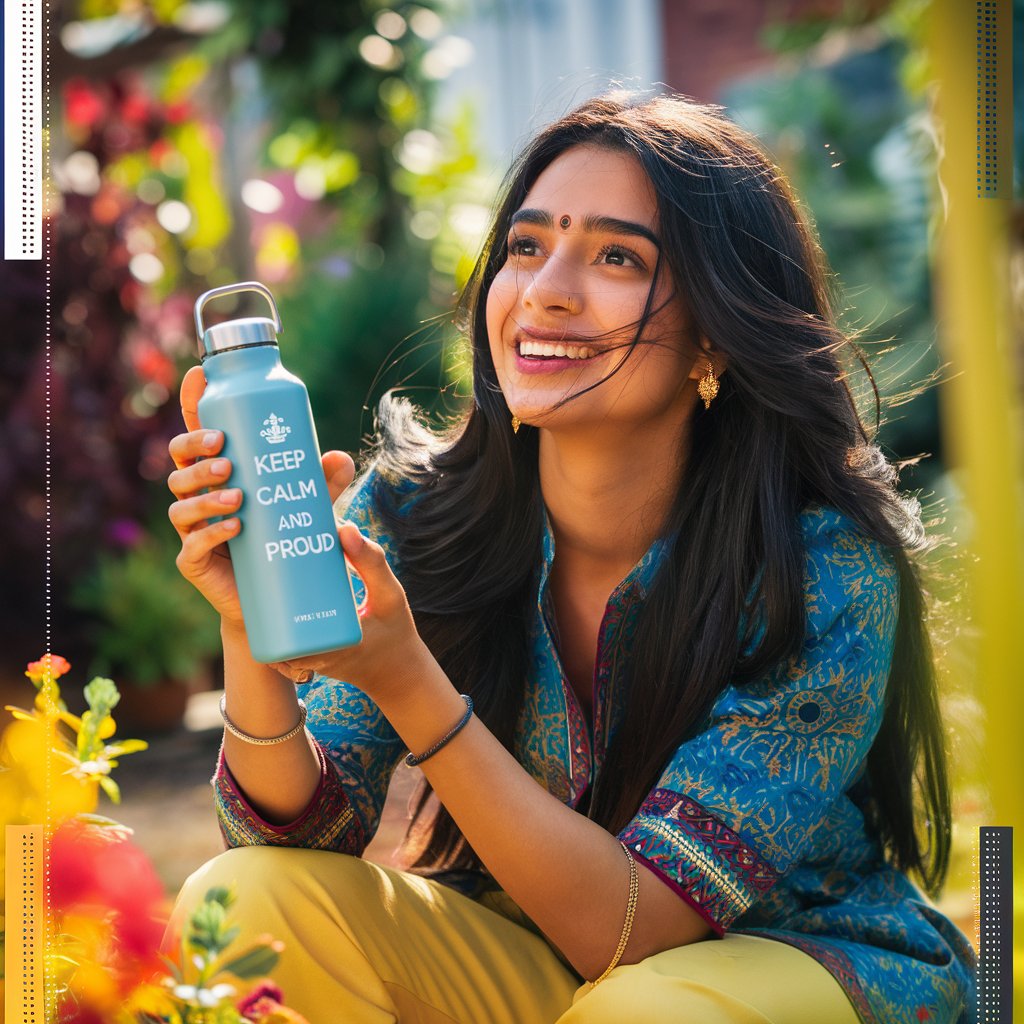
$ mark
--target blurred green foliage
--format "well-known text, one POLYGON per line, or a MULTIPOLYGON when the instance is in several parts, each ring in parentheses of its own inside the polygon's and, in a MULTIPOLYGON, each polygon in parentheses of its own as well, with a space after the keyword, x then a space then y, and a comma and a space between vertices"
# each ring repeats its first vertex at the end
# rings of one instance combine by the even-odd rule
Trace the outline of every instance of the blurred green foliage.
POLYGON ((109 676, 144 687, 168 681, 190 682, 206 662, 220 651, 220 623, 201 594, 177 572, 173 553, 164 545, 149 540, 122 554, 103 553, 94 567, 76 584, 70 596, 70 604, 85 614, 85 628, 94 652, 86 674, 109 676))

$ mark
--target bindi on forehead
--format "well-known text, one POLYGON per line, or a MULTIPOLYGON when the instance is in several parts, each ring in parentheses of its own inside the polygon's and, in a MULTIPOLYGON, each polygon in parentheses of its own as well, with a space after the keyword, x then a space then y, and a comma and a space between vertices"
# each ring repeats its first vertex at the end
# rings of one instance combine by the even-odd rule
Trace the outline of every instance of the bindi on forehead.
POLYGON ((570 228, 572 221, 570 216, 564 213, 559 219, 558 223, 560 227, 564 230, 568 230, 570 228))

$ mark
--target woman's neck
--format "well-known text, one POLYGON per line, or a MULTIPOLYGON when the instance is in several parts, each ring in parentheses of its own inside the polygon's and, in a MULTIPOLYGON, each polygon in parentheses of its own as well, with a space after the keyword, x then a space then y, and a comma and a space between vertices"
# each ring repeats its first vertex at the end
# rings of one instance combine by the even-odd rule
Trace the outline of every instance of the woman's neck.
POLYGON ((586 572, 610 574, 620 580, 637 562, 663 530, 683 473, 687 438, 682 440, 675 434, 658 439, 655 444, 647 433, 641 443, 622 430, 612 438, 603 433, 598 444, 594 433, 541 430, 539 448, 539 470, 541 490, 554 535, 557 562, 586 572))

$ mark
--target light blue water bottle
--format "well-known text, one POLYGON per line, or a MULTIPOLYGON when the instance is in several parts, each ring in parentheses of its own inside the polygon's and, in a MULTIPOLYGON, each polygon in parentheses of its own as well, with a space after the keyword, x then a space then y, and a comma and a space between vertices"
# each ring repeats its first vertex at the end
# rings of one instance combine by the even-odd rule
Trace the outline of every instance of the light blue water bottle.
POLYGON ((226 485, 241 488, 240 530, 228 543, 252 658, 265 664, 355 645, 362 637, 351 581, 339 542, 306 387, 282 366, 277 340, 282 324, 270 290, 258 282, 245 282, 211 289, 200 296, 194 307, 201 359, 207 384, 197 408, 201 426, 224 432, 222 455, 231 461, 232 471, 226 485), (248 291, 257 292, 268 301, 274 318, 240 318, 203 328, 202 309, 213 298, 248 291))

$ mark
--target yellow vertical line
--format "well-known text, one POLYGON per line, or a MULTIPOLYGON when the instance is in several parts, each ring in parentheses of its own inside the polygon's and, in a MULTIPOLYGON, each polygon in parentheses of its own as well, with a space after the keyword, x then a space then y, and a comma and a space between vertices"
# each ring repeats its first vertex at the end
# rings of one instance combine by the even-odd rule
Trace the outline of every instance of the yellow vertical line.
POLYGON ((11 1022, 44 1022, 44 939, 46 927, 43 900, 43 827, 36 825, 6 825, 5 830, 4 926, 5 930, 4 971, 4 1020, 11 1022))
MULTIPOLYGON (((969 519, 966 545, 972 557, 969 608, 979 632, 976 660, 978 691, 986 716, 983 772, 995 817, 983 824, 1014 826, 1019 846, 1024 836, 1024 676, 1024 517, 1022 513, 1022 416, 1011 317, 1009 238, 1012 186, 1012 0, 983 3, 961 0, 932 0, 926 41, 937 88, 935 103, 941 146, 939 169, 944 215, 938 229, 934 287, 940 344, 954 378, 941 391, 944 443, 962 484, 969 519), (995 18, 995 35, 979 35, 979 18, 995 18), (978 173, 991 190, 979 192, 978 173), (994 124, 987 105, 994 101, 994 124)), ((1019 915, 1014 930, 1014 963, 1024 968, 1024 930, 1019 915)), ((1016 1016, 1024 1021, 1024 994, 1015 991, 1016 1016)))

